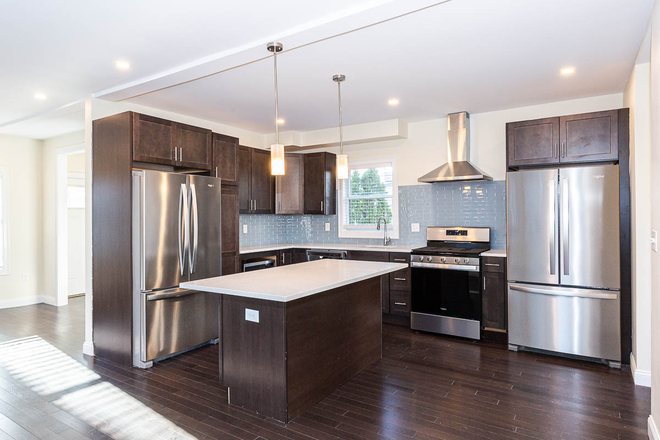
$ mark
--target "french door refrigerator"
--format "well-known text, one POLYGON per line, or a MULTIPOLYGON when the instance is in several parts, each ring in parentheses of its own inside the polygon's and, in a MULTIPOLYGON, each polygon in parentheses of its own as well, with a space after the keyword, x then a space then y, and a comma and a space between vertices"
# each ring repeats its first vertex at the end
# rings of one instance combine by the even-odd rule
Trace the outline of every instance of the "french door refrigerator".
POLYGON ((507 228, 509 335, 510 348, 526 347, 604 360, 614 366, 620 365, 621 357, 620 333, 619 170, 618 164, 567 168, 507 172, 507 228))
POLYGON ((218 295, 179 288, 180 282, 221 276, 221 190, 220 179, 202 176, 143 170, 133 172, 133 223, 132 227, 133 257, 133 363, 135 367, 148 368, 152 366, 153 361, 217 339, 218 335, 218 295))

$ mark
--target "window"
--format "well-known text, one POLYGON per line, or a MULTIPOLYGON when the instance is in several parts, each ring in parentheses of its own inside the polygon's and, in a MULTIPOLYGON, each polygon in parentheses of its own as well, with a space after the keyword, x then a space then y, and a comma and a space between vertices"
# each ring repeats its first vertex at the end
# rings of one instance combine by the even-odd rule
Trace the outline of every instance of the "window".
POLYGON ((383 238, 383 230, 376 230, 378 219, 382 217, 387 220, 387 233, 389 237, 394 239, 399 238, 398 217, 398 191, 396 177, 396 158, 381 158, 379 159, 349 161, 349 179, 339 181, 340 197, 338 221, 340 237, 364 238, 383 238))
POLYGON ((9 214, 8 210, 9 182, 9 169, 0 167, 0 275, 5 275, 9 274, 9 214))

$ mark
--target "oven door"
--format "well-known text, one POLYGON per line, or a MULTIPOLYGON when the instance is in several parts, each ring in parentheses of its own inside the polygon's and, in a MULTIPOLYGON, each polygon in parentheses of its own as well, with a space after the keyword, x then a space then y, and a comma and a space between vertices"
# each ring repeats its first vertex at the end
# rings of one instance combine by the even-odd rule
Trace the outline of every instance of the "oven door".
POLYGON ((481 301, 480 270, 459 270, 446 268, 412 267, 411 328, 419 330, 448 334, 476 339, 480 339, 481 301))

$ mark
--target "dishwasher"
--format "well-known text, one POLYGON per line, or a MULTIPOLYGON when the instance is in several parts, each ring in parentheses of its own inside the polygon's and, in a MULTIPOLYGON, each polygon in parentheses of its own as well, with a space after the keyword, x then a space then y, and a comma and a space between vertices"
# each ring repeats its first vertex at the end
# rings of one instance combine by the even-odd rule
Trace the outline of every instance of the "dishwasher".
POLYGON ((307 250, 306 253, 307 257, 307 261, 312 261, 324 259, 347 259, 347 251, 339 250, 307 250))
POLYGON ((242 272, 247 272, 265 269, 277 266, 277 257, 275 254, 274 256, 262 257, 247 259, 242 262, 242 272))

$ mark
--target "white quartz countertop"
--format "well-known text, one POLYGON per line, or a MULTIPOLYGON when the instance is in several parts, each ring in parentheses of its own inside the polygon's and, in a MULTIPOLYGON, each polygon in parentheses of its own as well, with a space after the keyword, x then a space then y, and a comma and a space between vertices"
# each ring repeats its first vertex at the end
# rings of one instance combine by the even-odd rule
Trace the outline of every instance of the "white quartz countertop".
POLYGON ((327 259, 282 266, 267 269, 193 281, 179 284, 181 288, 223 294, 281 302, 287 302, 382 275, 402 269, 407 268, 408 264, 346 260, 337 260, 327 259))
POLYGON ((490 250, 485 252, 479 255, 486 257, 498 257, 505 258, 507 257, 506 250, 504 249, 492 249, 490 250))
POLYGON ((244 254, 268 251, 272 251, 295 248, 306 249, 342 250, 365 251, 378 251, 410 253, 414 249, 422 246, 408 246, 390 245, 386 246, 378 245, 340 244, 326 244, 290 243, 288 244, 274 244, 257 246, 243 247, 240 248, 240 254, 244 254))

